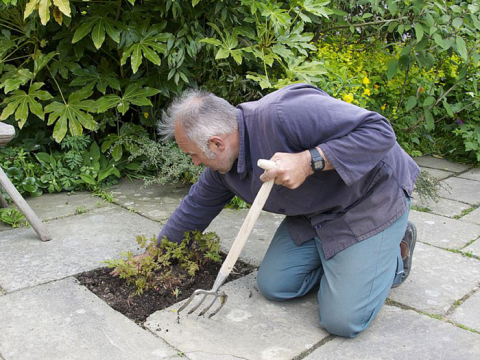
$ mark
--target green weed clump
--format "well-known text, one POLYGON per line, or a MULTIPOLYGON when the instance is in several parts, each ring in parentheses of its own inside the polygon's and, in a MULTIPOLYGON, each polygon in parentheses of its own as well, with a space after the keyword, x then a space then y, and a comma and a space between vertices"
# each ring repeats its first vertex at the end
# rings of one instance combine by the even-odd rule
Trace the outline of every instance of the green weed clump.
POLYGON ((188 277, 194 277, 198 271, 203 269, 208 262, 221 262, 219 238, 214 232, 204 233, 197 231, 185 233, 185 239, 180 243, 171 242, 167 238, 163 238, 159 247, 155 237, 148 239, 143 235, 136 238, 138 244, 141 249, 145 249, 145 256, 138 258, 130 251, 122 253, 122 259, 105 260, 107 267, 116 269, 119 277, 135 287, 135 294, 142 295, 144 291, 165 289, 177 298, 180 293, 178 286, 188 277))

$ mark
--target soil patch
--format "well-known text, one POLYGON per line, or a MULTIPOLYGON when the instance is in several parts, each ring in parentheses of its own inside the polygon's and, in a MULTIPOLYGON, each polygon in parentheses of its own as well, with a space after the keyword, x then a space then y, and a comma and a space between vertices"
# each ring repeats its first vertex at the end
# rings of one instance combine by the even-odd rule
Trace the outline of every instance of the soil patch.
MULTIPOLYGON (((185 276, 182 282, 174 286, 179 289, 179 295, 175 296, 170 289, 158 288, 160 289, 146 291, 141 295, 136 295, 134 287, 126 284, 125 280, 110 275, 111 269, 105 267, 82 273, 76 276, 80 283, 85 286, 115 310, 121 313, 138 324, 143 325, 149 315, 157 311, 168 307, 182 300, 187 298, 197 289, 211 289, 222 263, 208 263, 203 269, 197 273, 195 277, 186 276, 184 270, 180 269, 173 270, 180 276, 185 276)), ((237 261, 235 268, 227 279, 229 281, 245 276, 253 271, 255 267, 241 261, 237 261)))

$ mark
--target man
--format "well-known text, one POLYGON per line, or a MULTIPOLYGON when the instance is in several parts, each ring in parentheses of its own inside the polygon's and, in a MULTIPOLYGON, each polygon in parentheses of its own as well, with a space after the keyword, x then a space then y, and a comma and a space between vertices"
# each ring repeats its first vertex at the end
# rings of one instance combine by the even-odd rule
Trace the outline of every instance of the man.
POLYGON ((407 222, 411 195, 419 169, 415 163, 396 142, 394 131, 388 121, 380 115, 330 97, 324 92, 310 85, 295 84, 274 92, 257 101, 240 104, 237 108, 208 92, 190 90, 174 101, 164 115, 160 129, 165 138, 174 137, 182 151, 191 156, 193 164, 206 166, 198 182, 193 185, 158 236, 159 241, 165 236, 173 241, 181 241, 185 232, 191 230, 204 230, 235 194, 251 204, 262 183, 275 177, 275 185, 263 210, 286 215, 274 236, 259 269, 257 279, 259 291, 268 299, 282 301, 302 296, 313 290, 318 291, 320 325, 332 334, 353 338, 367 327, 381 308, 392 286, 400 284, 409 274, 416 237, 415 226, 407 222), (254 165, 261 158, 276 161, 276 166, 267 172, 254 165))

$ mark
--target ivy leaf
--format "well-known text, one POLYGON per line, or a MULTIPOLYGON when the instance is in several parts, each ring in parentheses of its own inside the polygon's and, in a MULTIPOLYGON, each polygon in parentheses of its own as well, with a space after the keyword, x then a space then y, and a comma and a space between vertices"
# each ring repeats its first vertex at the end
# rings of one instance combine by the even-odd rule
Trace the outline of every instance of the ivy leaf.
POLYGON ((151 106, 152 104, 148 97, 158 94, 161 91, 159 90, 148 87, 142 88, 140 83, 128 85, 121 97, 117 95, 108 95, 104 96, 97 100, 95 105, 97 109, 97 112, 101 113, 106 111, 111 108, 116 107, 123 115, 130 109, 130 105, 145 106, 151 106))
POLYGON ((57 101, 53 102, 45 107, 45 113, 50 113, 48 120, 48 125, 51 125, 56 122, 53 133, 54 139, 59 143, 61 142, 69 128, 71 136, 78 136, 83 134, 83 128, 94 130, 97 124, 93 118, 94 117, 87 112, 92 111, 94 102, 93 100, 86 100, 93 92, 79 91, 71 93, 66 103, 62 103, 57 101))
POLYGON ((101 93, 105 94, 107 86, 114 89, 119 90, 121 89, 120 84, 118 80, 113 72, 101 73, 92 64, 88 69, 80 68, 73 70, 73 75, 77 76, 70 84, 70 86, 78 86, 85 87, 90 90, 96 87, 101 93))
POLYGON ((48 100, 53 97, 46 91, 38 90, 43 86, 43 82, 36 82, 31 85, 28 91, 28 95, 24 90, 17 90, 13 92, 11 96, 7 97, 3 102, 4 104, 8 104, 3 111, 0 117, 0 120, 5 120, 15 112, 15 119, 18 123, 19 128, 21 129, 25 123, 30 112, 34 114, 43 120, 44 118, 44 111, 41 104, 36 100, 48 100))

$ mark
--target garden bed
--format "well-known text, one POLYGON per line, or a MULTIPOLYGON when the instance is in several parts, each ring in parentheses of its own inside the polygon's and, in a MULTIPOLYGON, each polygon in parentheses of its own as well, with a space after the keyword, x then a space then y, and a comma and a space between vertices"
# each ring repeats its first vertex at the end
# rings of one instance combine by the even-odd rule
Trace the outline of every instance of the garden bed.
MULTIPOLYGON (((121 313, 141 326, 150 315, 157 311, 168 307, 182 300, 187 298, 198 288, 210 290, 211 289, 222 263, 215 263, 211 262, 204 267, 203 271, 199 272, 193 277, 185 276, 185 271, 176 267, 173 273, 184 279, 181 282, 175 285, 176 295, 169 289, 162 288, 155 290, 150 290, 146 291, 141 295, 136 295, 134 287, 126 284, 124 280, 109 274, 113 269, 105 267, 82 273, 76 276, 80 283, 85 286, 115 310, 121 313)), ((245 276, 254 270, 254 267, 241 261, 237 261, 235 268, 228 278, 229 281, 245 276)))

